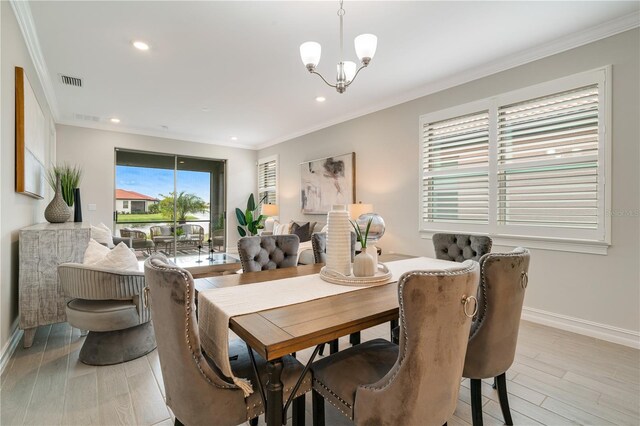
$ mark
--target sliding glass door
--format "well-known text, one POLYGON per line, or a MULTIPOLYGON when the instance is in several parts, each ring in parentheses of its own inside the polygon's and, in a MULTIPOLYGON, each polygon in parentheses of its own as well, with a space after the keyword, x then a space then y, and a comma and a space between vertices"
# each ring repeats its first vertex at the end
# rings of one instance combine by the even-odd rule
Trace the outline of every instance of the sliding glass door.
POLYGON ((114 228, 117 235, 131 238, 138 257, 145 257, 154 252, 161 252, 172 257, 183 256, 206 255, 209 250, 224 251, 226 246, 225 229, 225 161, 181 156, 116 149, 115 160, 114 228))

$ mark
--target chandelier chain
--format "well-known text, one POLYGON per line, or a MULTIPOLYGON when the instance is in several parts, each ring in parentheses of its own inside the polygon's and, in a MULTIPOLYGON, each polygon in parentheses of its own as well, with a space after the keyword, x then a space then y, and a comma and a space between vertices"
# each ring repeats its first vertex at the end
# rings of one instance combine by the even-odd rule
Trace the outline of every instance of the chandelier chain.
POLYGON ((340 0, 340 8, 337 13, 340 19, 340 62, 344 61, 343 40, 344 39, 343 34, 343 18, 345 14, 345 11, 343 7, 343 0, 340 0))

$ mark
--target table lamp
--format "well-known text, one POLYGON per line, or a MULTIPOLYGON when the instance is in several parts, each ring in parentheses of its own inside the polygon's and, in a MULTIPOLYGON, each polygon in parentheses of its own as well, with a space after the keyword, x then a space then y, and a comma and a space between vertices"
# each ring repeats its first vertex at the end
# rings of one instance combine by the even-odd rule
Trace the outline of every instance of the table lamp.
POLYGON ((348 207, 349 215, 351 220, 355 221, 363 214, 372 212, 373 208, 372 204, 364 204, 360 202, 356 204, 350 204, 348 207))
POLYGON ((275 221, 272 217, 279 216, 279 209, 278 205, 274 204, 262 204, 261 210, 261 214, 267 217, 264 223, 264 232, 273 232, 275 221))

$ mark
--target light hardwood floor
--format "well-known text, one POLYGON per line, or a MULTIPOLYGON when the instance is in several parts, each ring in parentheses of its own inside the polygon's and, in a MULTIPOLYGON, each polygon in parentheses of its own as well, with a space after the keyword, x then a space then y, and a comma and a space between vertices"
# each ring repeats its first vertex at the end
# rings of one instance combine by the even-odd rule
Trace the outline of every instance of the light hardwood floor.
MULTIPOLYGON (((0 425, 116 425, 125 424, 148 425, 171 425, 174 419, 163 401, 164 390, 157 351, 139 359, 123 364, 104 367, 86 366, 78 361, 78 353, 84 338, 67 324, 39 327, 33 346, 29 349, 18 347, 1 378, 0 403, 0 425)), ((516 361, 507 374, 510 405, 515 424, 526 425, 548 424, 640 425, 640 351, 582 336, 522 321, 516 361)), ((496 392, 487 380, 483 388, 484 421, 486 425, 503 425, 496 392)), ((464 380, 461 385, 458 407, 449 425, 468 425, 472 421, 468 380, 464 380)), ((351 424, 327 403, 326 425, 346 425, 351 424)), ((363 340, 389 336, 388 324, 362 331, 363 340)), ((307 425, 311 425, 311 397, 307 395, 307 425)), ((298 353, 298 358, 305 363, 310 355, 309 350, 298 353)), ((340 341, 340 348, 348 348, 347 337, 340 341)))

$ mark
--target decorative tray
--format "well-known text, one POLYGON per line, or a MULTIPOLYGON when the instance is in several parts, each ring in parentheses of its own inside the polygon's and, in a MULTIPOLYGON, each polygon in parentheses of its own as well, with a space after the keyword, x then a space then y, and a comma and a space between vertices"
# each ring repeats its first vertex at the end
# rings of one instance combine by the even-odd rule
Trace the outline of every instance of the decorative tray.
POLYGON ((388 283, 392 276, 392 275, 388 268, 383 264, 378 264, 378 267, 374 276, 368 277, 357 277, 352 275, 346 276, 336 271, 326 268, 326 266, 322 268, 319 274, 322 279, 333 284, 353 286, 367 286, 382 285, 388 283))

